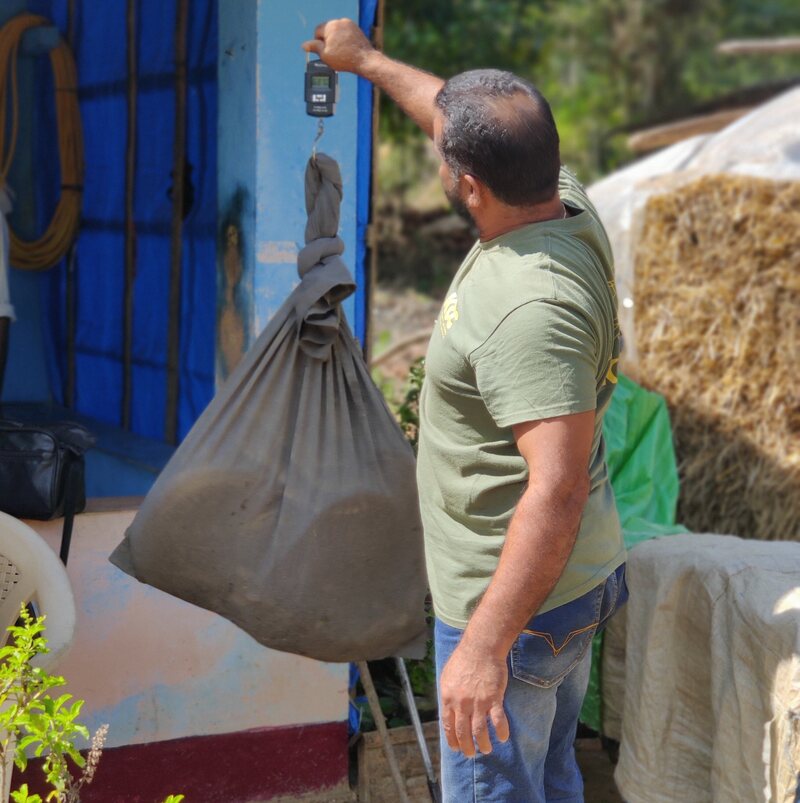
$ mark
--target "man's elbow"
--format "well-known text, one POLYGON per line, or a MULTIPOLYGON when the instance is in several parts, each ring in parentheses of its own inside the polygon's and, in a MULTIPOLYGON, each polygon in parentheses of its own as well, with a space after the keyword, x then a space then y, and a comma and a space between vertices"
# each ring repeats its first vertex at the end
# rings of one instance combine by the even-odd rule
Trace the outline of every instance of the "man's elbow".
POLYGON ((590 488, 590 480, 588 472, 582 472, 571 478, 565 484, 564 492, 565 504, 579 522, 588 499, 590 488))
POLYGON ((588 472, 575 472, 559 477, 537 482, 532 480, 531 484, 536 490, 537 495, 546 496, 551 507, 560 511, 563 516, 578 522, 582 515, 590 492, 590 480, 588 472))

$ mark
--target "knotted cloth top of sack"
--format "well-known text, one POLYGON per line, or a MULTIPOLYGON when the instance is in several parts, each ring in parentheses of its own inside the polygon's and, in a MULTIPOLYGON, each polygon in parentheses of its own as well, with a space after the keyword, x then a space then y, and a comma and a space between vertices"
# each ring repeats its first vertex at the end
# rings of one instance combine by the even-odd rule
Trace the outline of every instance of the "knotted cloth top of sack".
POLYGON ((427 635, 424 614, 426 585, 413 453, 374 383, 339 305, 355 289, 354 281, 341 258, 345 246, 337 235, 342 184, 338 163, 322 153, 308 163, 305 180, 308 222, 297 265, 301 280, 183 441, 149 493, 110 561, 141 581, 226 617, 266 646, 327 661, 347 661, 397 655, 422 657, 427 635))

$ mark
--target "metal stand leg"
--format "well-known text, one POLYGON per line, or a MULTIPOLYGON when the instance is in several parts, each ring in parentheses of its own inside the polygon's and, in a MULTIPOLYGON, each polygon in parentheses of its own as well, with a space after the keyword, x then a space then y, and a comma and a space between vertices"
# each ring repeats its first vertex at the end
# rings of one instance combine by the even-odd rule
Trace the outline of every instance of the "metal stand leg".
POLYGON ((396 656, 395 660, 405 696, 407 708, 412 721, 425 768, 430 795, 433 803, 441 803, 441 791, 436 776, 420 718, 417 710, 411 685, 404 659, 396 656))

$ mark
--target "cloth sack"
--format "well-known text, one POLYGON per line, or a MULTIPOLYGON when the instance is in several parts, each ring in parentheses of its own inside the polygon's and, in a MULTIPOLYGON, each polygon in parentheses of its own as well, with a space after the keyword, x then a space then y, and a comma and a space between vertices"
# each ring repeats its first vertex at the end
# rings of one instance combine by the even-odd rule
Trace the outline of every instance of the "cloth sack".
POLYGON ((149 493, 110 561, 139 580, 228 618, 266 646, 323 660, 341 662, 397 655, 422 657, 427 636, 424 609, 426 584, 413 452, 374 384, 339 304, 356 289, 341 256, 345 246, 337 235, 342 184, 338 163, 321 153, 308 162, 305 180, 307 212, 306 245, 298 255, 299 283, 184 440, 149 493))
POLYGON ((627 638, 622 646, 625 676, 621 747, 615 778, 623 799, 629 803, 723 803, 754 801, 789 803, 796 802, 800 759, 800 545, 790 542, 763 542, 716 534, 679 534, 642 543, 629 553, 627 579, 631 596, 627 609, 627 638))

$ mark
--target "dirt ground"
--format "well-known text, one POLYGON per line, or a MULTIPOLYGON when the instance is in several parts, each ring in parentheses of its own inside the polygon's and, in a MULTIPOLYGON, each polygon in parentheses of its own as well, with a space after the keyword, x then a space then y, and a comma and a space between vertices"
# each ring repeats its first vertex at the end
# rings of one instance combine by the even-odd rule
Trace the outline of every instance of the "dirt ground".
POLYGON ((579 739, 576 743, 576 753, 584 780, 584 798, 587 803, 624 803, 618 791, 613 779, 614 768, 607 754, 602 748, 599 739, 579 739))
POLYGON ((372 335, 372 355, 373 377, 380 387, 396 399, 401 395, 408 376, 409 366, 416 360, 425 355, 429 338, 441 304, 441 298, 404 287, 379 285, 373 298, 371 331, 372 335))

